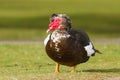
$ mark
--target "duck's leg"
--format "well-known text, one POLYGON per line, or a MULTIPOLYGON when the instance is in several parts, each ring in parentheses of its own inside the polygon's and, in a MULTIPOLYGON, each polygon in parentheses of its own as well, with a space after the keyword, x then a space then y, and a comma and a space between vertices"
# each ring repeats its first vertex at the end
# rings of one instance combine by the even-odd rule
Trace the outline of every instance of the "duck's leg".
POLYGON ((56 63, 56 66, 55 73, 59 73, 59 68, 60 64, 58 63, 56 63))
POLYGON ((76 72, 76 66, 73 66, 73 67, 71 71, 72 73, 75 72, 76 72))

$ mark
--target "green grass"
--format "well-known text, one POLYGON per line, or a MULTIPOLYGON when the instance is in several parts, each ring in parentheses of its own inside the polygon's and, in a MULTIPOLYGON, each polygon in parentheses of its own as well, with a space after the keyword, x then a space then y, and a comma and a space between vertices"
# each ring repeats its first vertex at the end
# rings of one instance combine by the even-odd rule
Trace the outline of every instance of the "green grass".
POLYGON ((120 4, 119 6, 120 2, 119 0, 98 0, 100 1, 92 0, 73 0, 75 1, 69 0, 62 0, 58 1, 54 0, 0 0, 0 34, 1 34, 5 35, 3 36, 0 35, 0 39, 40 39, 38 38, 46 36, 44 35, 38 35, 38 33, 46 32, 44 31, 48 28, 49 20, 49 16, 53 13, 64 13, 70 16, 71 19, 73 24, 73 27, 76 28, 82 29, 86 31, 95 38, 99 36, 99 37, 119 37, 120 35, 120 9, 119 11, 120 4), (2 31, 4 28, 4 32, 2 31), (26 35, 23 34, 25 33, 26 35))
POLYGON ((1 32, 0 36, 0 40, 30 40, 28 39, 33 40, 39 40, 45 38, 47 35, 45 30, 40 30, 42 29, 38 30, 40 29, 6 29, 2 28, 1 30, 0 28, 0 34, 1 32))
POLYGON ((70 67, 62 66, 60 67, 61 73, 59 74, 55 74, 54 72, 55 66, 55 62, 50 59, 46 54, 44 48, 43 43, 39 42, 39 43, 17 43, 8 43, 0 44, 0 80, 50 80, 81 80, 96 80, 101 79, 105 80, 107 78, 114 78, 119 77, 120 73, 120 62, 119 64, 120 58, 120 53, 119 44, 113 43, 105 43, 99 44, 101 43, 95 43, 96 48, 97 48, 104 54, 96 54, 96 56, 95 57, 91 57, 89 61, 83 64, 78 65, 77 68, 77 72, 75 73, 70 73, 71 68, 70 67))

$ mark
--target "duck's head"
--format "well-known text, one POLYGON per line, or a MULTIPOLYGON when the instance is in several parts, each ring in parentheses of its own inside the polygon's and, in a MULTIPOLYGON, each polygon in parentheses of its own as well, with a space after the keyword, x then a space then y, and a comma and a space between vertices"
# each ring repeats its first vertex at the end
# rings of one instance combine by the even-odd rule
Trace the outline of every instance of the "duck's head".
POLYGON ((50 22, 49 27, 47 31, 47 32, 57 30, 55 29, 64 30, 70 30, 71 28, 71 21, 69 17, 64 14, 52 14, 50 18, 50 22))

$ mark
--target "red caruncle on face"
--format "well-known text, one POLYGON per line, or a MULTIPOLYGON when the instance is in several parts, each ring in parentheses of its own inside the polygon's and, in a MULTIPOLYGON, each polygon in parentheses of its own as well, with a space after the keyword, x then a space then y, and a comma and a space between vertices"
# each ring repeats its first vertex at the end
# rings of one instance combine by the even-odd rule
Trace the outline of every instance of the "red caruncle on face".
POLYGON ((62 19, 58 17, 54 18, 54 20, 48 25, 50 26, 47 31, 49 32, 49 31, 57 29, 60 25, 62 21, 62 19))

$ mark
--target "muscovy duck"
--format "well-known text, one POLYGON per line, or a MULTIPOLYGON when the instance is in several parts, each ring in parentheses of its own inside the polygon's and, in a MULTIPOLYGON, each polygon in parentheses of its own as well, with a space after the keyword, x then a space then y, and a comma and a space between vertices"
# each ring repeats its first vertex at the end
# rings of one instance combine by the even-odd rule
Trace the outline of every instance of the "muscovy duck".
POLYGON ((76 70, 75 71, 76 65, 77 65, 81 63, 83 63, 89 60, 90 56, 94 56, 96 52, 100 53, 99 51, 95 49, 87 34, 84 31, 80 30, 76 30, 72 29, 71 22, 70 18, 64 14, 52 14, 50 18, 50 22, 49 27, 47 31, 47 32, 52 31, 52 33, 48 35, 46 39, 44 40, 45 48, 47 54, 50 58, 56 62, 56 67, 55 72, 58 73, 59 73, 59 68, 60 64, 63 65, 69 66, 74 68, 72 70, 71 72, 75 72, 76 70))

